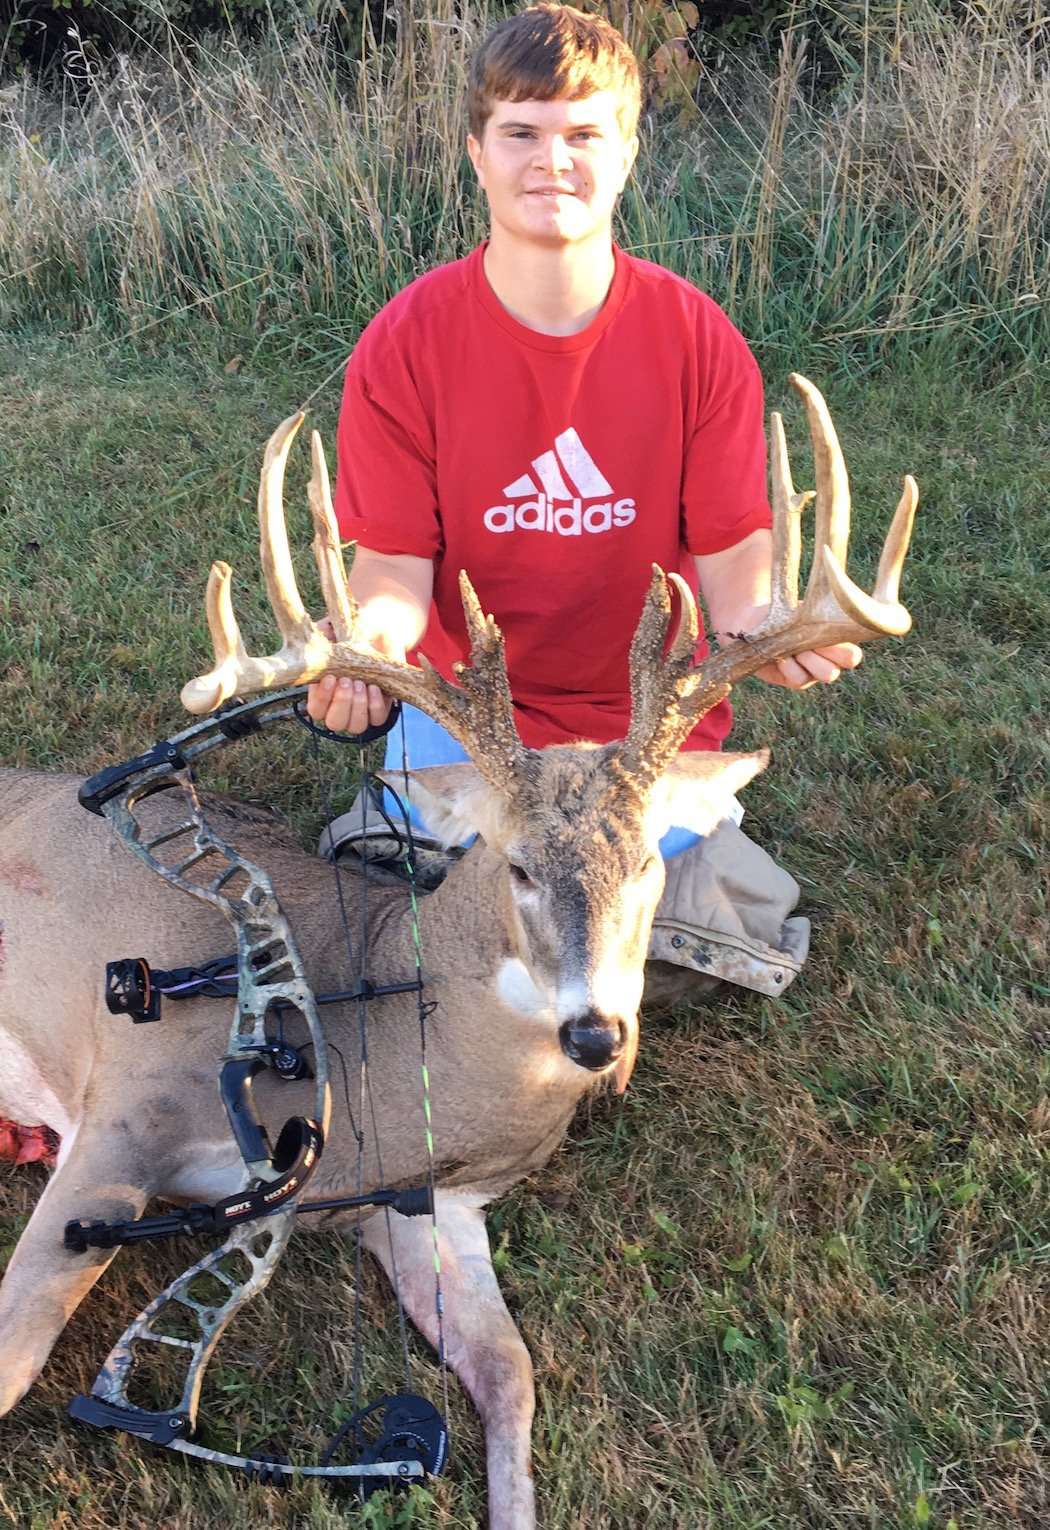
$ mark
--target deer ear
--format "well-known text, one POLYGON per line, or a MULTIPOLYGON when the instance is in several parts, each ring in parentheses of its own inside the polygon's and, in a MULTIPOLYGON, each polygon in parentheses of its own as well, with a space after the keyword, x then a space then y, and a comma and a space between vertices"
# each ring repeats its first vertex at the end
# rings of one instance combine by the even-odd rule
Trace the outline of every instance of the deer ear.
MULTIPOLYGON (((503 804, 498 794, 486 783, 472 763, 458 762, 412 770, 409 774, 408 801, 428 831, 446 846, 468 843, 478 833, 491 844, 498 837, 498 826, 503 816, 503 804)), ((403 798, 405 790, 404 774, 390 771, 378 773, 403 798)))
POLYGON ((768 749, 750 753, 692 751, 679 754, 653 788, 649 811, 650 822, 660 836, 674 824, 690 828, 701 834, 709 833, 732 810, 732 797, 768 765, 770 757, 768 749))

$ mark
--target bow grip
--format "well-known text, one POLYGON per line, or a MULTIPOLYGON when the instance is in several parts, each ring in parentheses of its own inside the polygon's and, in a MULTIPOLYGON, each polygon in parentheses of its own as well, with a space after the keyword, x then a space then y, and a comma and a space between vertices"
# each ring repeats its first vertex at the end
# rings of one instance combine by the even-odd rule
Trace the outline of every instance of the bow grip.
POLYGON ((266 1064, 258 1055, 229 1059, 222 1066, 219 1082, 220 1095, 240 1152, 246 1164, 272 1163, 272 1148, 265 1130, 260 1120, 254 1099, 253 1078, 266 1064))

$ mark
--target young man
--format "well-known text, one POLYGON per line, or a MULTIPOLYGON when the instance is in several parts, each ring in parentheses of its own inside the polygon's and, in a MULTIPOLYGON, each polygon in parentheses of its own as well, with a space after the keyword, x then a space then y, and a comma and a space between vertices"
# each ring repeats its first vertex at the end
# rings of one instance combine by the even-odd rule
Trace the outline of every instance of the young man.
MULTIPOLYGON (((622 37, 604 19, 556 4, 538 4, 503 22, 486 38, 472 62, 467 149, 490 209, 490 238, 465 259, 434 270, 403 291, 369 324, 350 359, 339 426, 336 507, 343 536, 358 542, 350 581, 369 641, 393 657, 419 649, 445 673, 468 652, 456 576, 466 567, 482 603, 504 630, 519 731, 526 745, 624 737, 629 721, 628 650, 653 563, 680 571, 702 594, 713 629, 723 634, 754 629, 769 606, 770 550, 761 375, 743 339, 712 301, 672 273, 619 251, 612 239, 613 210, 636 158, 640 89, 637 63, 622 37)), ((782 992, 805 956, 806 921, 783 921, 797 899, 797 886, 728 824, 706 843, 672 859, 653 956, 673 962, 709 934, 726 946, 724 974, 769 992, 782 992)), ((388 701, 375 687, 328 679, 311 688, 310 714, 338 731, 360 732, 386 717, 388 701)), ((773 664, 761 677, 794 689, 831 680, 860 661, 860 649, 844 644, 773 664)), ((412 766, 450 759, 437 730, 413 719, 412 766)), ((725 702, 700 721, 685 748, 718 748, 732 715, 725 702)), ((697 840, 688 834, 665 846, 665 854, 697 840)))

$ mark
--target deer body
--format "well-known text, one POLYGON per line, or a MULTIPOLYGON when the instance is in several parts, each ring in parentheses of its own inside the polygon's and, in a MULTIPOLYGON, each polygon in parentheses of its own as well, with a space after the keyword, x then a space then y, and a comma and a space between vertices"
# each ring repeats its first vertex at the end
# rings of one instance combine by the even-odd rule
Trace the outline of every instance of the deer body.
MULTIPOLYGON (((14 1405, 36 1377, 65 1322, 113 1256, 96 1250, 74 1257, 61 1246, 66 1220, 132 1218, 155 1196, 210 1201, 240 1189, 245 1173, 216 1090, 216 1066, 225 1044, 230 1001, 196 1000, 166 1005, 162 1022, 138 1026, 107 1011, 103 999, 104 962, 134 951, 161 967, 203 962, 230 949, 230 929, 221 914, 171 888, 128 855, 107 824, 78 808, 76 778, 0 774, 0 867, 5 965, 0 982, 0 1113, 38 1116, 63 1135, 58 1167, 22 1237, 0 1288, 0 1412, 14 1405)), ((568 1060, 560 1046, 555 1017, 524 1013, 501 999, 497 977, 510 952, 504 909, 491 890, 507 872, 481 843, 419 907, 424 960, 435 971, 426 996, 437 1001, 428 1029, 448 1354, 481 1410, 490 1452, 490 1507, 494 1526, 528 1527, 533 1515, 528 1459, 533 1396, 529 1357, 501 1300, 489 1256, 482 1207, 546 1160, 562 1138, 578 1099, 602 1077, 568 1060)), ((384 1178, 379 1177, 372 1140, 366 1146, 364 1188, 421 1182, 427 1171, 422 1120, 418 1016, 414 996, 394 995, 369 1004, 370 1075, 376 1095, 384 1178)), ((353 979, 334 897, 332 868, 297 850, 264 814, 210 809, 208 820, 271 870, 317 992, 344 987, 353 979)), ((379 982, 412 976, 408 894, 369 886, 369 973, 379 982)), ((434 1342, 431 1227, 394 1216, 398 1276, 405 1307, 434 1342)), ((334 1090, 330 1137, 310 1190, 321 1197, 358 1193, 357 1152, 341 1089, 334 1090)), ((260 1113, 272 1136, 286 1117, 309 1108, 309 1087, 264 1076, 256 1087, 260 1113)), ((326 1006, 325 1029, 355 1080, 359 1051, 356 1006, 326 1006)), ((366 1224, 364 1239, 391 1272, 385 1218, 366 1224)), ((352 925, 360 882, 345 876, 352 925)))
MULTIPOLYGON (((531 811, 503 812, 469 765, 439 768, 448 812, 461 823, 464 793, 494 839, 505 838, 544 882, 515 893, 507 857, 481 839, 418 908, 428 998, 436 1002, 427 1024, 448 1356, 479 1408, 487 1432, 491 1525, 526 1530, 534 1522, 528 1443, 534 1398, 529 1356, 502 1302, 489 1254, 482 1207, 550 1158, 582 1096, 605 1079, 623 1050, 633 1060, 648 929, 664 880, 655 850, 662 825, 637 814, 617 824, 618 780, 610 796, 602 750, 546 750, 537 767, 531 811), (572 1060, 574 1023, 586 1043, 599 1036, 598 1056, 572 1060)), ((106 822, 81 810, 75 778, 0 771, 0 880, 5 964, 0 979, 0 1114, 38 1116, 63 1136, 57 1169, 19 1242, 0 1288, 0 1413, 15 1405, 38 1374, 67 1319, 113 1256, 97 1250, 73 1256, 62 1247, 65 1222, 135 1218, 152 1197, 211 1201, 242 1189, 245 1172, 215 1086, 232 1001, 201 999, 165 1004, 162 1022, 137 1026, 105 1009, 105 961, 135 953, 159 968, 201 964, 230 949, 230 928, 221 913, 171 887, 126 852, 106 822)), ((334 1089, 331 1133, 309 1193, 326 1197, 420 1182, 426 1174, 416 996, 392 995, 368 1004, 369 1072, 376 1098, 377 1134, 366 1133, 363 1186, 343 1091, 334 1089)), ((227 803, 208 805, 208 823, 271 873, 316 993, 346 988, 358 974, 347 951, 329 866, 302 852, 266 812, 227 803)), ((382 983, 414 975, 414 949, 408 891, 369 885, 369 976, 382 983)), ((408 1313, 435 1343, 431 1227, 392 1216, 398 1284, 408 1313)), ((262 1075, 256 1102, 272 1138, 288 1115, 309 1111, 310 1087, 262 1075)), ((325 1033, 355 1079, 360 1053, 356 1005, 325 1006, 325 1033)), ((703 757, 703 789, 724 775, 723 794, 762 767, 762 756, 703 757)), ((385 1217, 372 1216, 363 1239, 392 1274, 385 1217)), ((162 793, 150 800, 153 830, 174 826, 181 810, 162 793)), ((355 931, 363 882, 344 874, 351 931, 355 931)))

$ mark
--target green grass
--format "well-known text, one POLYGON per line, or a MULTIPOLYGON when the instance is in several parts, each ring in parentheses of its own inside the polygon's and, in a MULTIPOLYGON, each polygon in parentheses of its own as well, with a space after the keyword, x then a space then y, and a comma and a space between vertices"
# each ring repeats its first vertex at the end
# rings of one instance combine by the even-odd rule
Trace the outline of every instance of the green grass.
MULTIPOLYGON (((549 1167, 495 1208, 490 1227, 502 1284, 537 1365, 535 1468, 542 1523, 550 1530, 628 1530, 645 1522, 687 1530, 1042 1529, 1050 1520, 1046 1388, 1050 1343, 1050 985, 1047 981, 1048 513, 1045 490, 1050 378, 1031 367, 944 369, 916 354, 870 377, 820 372, 843 439, 856 499, 852 567, 870 572, 905 469, 919 477, 923 504, 903 589, 917 626, 905 641, 872 648, 862 670, 828 692, 794 697, 752 684, 738 693, 739 744, 773 744, 774 764, 747 794, 750 831, 799 877, 815 929, 811 962, 780 1005, 749 995, 646 1020, 640 1064, 624 1101, 593 1105, 549 1167)), ((0 346, 6 428, 0 451, 0 756, 6 762, 91 771, 182 725, 177 688, 205 659, 202 589, 212 555, 231 560, 248 642, 273 640, 256 570, 254 499, 259 450, 269 430, 323 382, 318 366, 225 368, 208 357, 212 339, 150 357, 121 344, 41 334, 0 346)), ((429 1502, 376 1508, 368 1521, 320 1487, 297 1487, 286 1497, 74 1427, 63 1415, 129 1317, 187 1261, 186 1249, 125 1251, 73 1319, 37 1387, 0 1426, 0 1512, 25 1529, 331 1527, 349 1522, 460 1527, 482 1524, 484 1477, 480 1428, 457 1386, 453 1388, 454 1465, 429 1502)), ((212 1443, 248 1446, 275 1434, 300 1457, 322 1442, 348 1404, 353 1264, 347 1247, 302 1235, 269 1290, 227 1334, 207 1380, 202 1414, 212 1443)), ((309 842, 319 815, 308 753, 288 733, 227 752, 223 783, 284 808, 309 842)), ((371 1390, 401 1385, 394 1308, 378 1275, 364 1280, 371 1390)), ((800 411, 789 401, 777 345, 763 350, 771 404, 787 407, 798 483, 809 477, 800 411)), ((41 1169, 3 1172, 6 1251, 45 1180, 41 1169)), ((286 492, 294 540, 306 547, 302 452, 286 492)), ((312 420, 331 442, 339 394, 336 377, 314 399, 312 420)), ((414 1384, 438 1396, 433 1358, 414 1343, 414 1384)))

